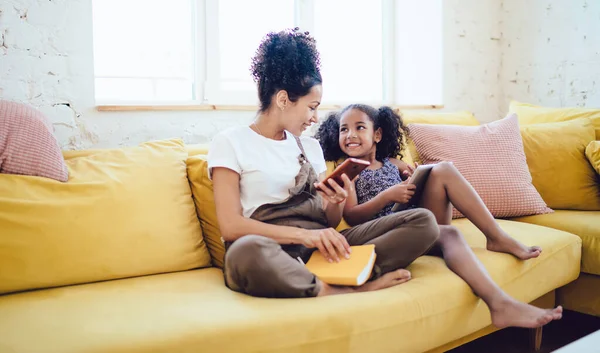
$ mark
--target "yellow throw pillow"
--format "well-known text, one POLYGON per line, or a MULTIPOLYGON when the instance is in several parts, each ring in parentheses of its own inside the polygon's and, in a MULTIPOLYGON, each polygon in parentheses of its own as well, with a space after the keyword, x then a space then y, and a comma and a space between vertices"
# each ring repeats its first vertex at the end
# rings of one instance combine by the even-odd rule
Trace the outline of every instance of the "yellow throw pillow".
POLYGON ((204 244, 187 177, 185 161, 188 155, 179 139, 146 143, 138 147, 109 150, 66 160, 70 176, 68 182, 62 183, 45 178, 0 174, 0 294, 26 290, 185 270, 210 266, 210 257, 204 244))
POLYGON ((587 145, 585 152, 587 159, 592 165, 596 172, 600 174, 600 141, 594 141, 587 145))
POLYGON ((428 111, 408 110, 401 110, 399 112, 406 124, 416 123, 421 124, 446 125, 476 126, 480 125, 479 121, 474 116, 471 112, 467 111, 447 112, 428 111))
MULTIPOLYGON (((596 210, 600 210, 600 189, 597 179, 596 173, 586 158, 585 153, 586 146, 594 139, 594 128, 590 120, 586 118, 571 121, 552 123, 527 125, 521 127, 521 133, 528 165, 533 180, 533 184, 549 207, 555 209, 596 210)), ((511 178, 510 170, 506 170, 506 177, 511 178)))
POLYGON ((189 156, 203 155, 207 155, 208 154, 209 144, 187 144, 185 147, 188 152, 189 156))
POLYGON ((186 163, 188 176, 198 217, 203 230, 204 238, 211 256, 213 266, 222 268, 224 259, 225 249, 221 236, 214 200, 212 181, 208 178, 208 164, 206 160, 206 155, 196 155, 188 158, 186 163))
MULTIPOLYGON (((421 124, 444 125, 476 126, 481 125, 471 112, 466 111, 448 112, 435 112, 421 111, 405 110, 403 111, 399 111, 405 124, 421 124)), ((414 162, 421 163, 421 159, 412 140, 409 137, 407 147, 407 155, 404 159, 405 162, 414 165, 414 162)))
POLYGON ((515 113, 518 115, 520 126, 543 123, 550 123, 568 121, 583 118, 589 118, 591 121, 595 129, 595 139, 600 141, 600 109, 569 107, 564 108, 542 107, 531 104, 514 101, 511 101, 509 108, 510 113, 515 113))

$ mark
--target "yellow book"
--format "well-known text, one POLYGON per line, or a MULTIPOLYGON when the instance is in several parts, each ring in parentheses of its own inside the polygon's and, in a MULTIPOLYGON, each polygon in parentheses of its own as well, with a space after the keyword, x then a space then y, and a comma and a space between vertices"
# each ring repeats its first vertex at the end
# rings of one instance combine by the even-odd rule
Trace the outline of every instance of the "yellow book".
POLYGON ((350 259, 340 258, 340 262, 329 263, 325 258, 318 250, 314 251, 306 265, 307 269, 318 277, 322 281, 328 284, 334 285, 359 286, 365 283, 369 279, 376 259, 375 244, 367 244, 369 245, 351 246, 351 250, 350 259))

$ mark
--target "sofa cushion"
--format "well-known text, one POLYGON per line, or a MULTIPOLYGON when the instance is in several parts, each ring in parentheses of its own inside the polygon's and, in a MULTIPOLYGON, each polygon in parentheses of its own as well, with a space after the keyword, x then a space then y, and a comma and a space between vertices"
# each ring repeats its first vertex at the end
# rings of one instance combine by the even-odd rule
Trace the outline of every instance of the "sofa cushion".
POLYGON ((210 144, 186 144, 186 150, 187 150, 190 157, 194 156, 203 155, 207 155, 209 150, 210 144))
POLYGON ((526 125, 544 123, 548 123, 568 121, 583 118, 589 118, 592 122, 595 128, 595 139, 600 140, 600 109, 572 107, 565 107, 559 108, 538 106, 533 104, 524 103, 515 101, 511 101, 509 108, 509 113, 516 113, 519 117, 519 122, 522 126, 526 125))
POLYGON ((593 141, 588 144, 585 151, 588 160, 596 172, 600 174, 600 141, 593 141))
MULTIPOLYGON (((507 217, 546 213, 551 212, 534 187, 523 148, 517 117, 513 114, 503 119, 479 126, 465 126, 409 124, 410 134, 423 162, 427 164, 451 161, 479 195, 494 217, 507 217)), ((455 208, 452 213, 455 218, 463 216, 455 208)))
POLYGON ((209 179, 207 166, 206 155, 196 155, 188 158, 186 163, 188 176, 197 213, 203 232, 204 238, 211 256, 213 266, 223 268, 223 263, 225 251, 224 244, 222 240, 215 207, 212 181, 209 179))
POLYGON ((542 124, 534 124, 521 127, 521 135, 528 166, 533 180, 533 184, 549 207, 555 209, 600 210, 600 185, 597 174, 585 156, 585 150, 589 143, 594 140, 594 129, 588 118, 563 122, 542 124))
MULTIPOLYGON (((476 126, 480 124, 471 112, 467 111, 447 112, 439 112, 411 110, 403 110, 398 112, 402 117, 404 124, 420 124, 443 125, 476 126)), ((422 163, 412 139, 408 138, 407 141, 407 150, 403 159, 407 163, 414 165, 415 162, 422 163)))
POLYGON ((58 141, 54 135, 53 127, 44 115, 39 111, 28 105, 10 101, 0 100, 0 173, 15 174, 44 177, 64 182, 68 180, 68 171, 63 158, 58 141))
MULTIPOLYGON (((432 349, 486 327, 491 323, 488 308, 473 293, 467 285, 447 268, 440 258, 424 256, 409 266, 414 278, 406 284, 375 292, 300 299, 274 299, 254 298, 228 290, 223 283, 222 272, 218 269, 207 269, 113 281, 4 296, 0 296, 0 345, 5 351, 26 352, 48 351, 63 352, 255 352, 420 352, 432 349)), ((475 251, 496 282, 517 299, 529 302, 575 279, 579 273, 581 239, 564 232, 516 222, 501 221, 501 226, 524 243, 541 245, 544 249, 540 258, 523 262, 507 254, 489 252, 483 249, 485 239, 467 220, 455 222, 476 247, 475 251)))
POLYGON ((15 175, 0 175, 0 293, 89 282, 191 269, 210 265, 210 258, 203 240, 187 178, 185 162, 187 155, 181 140, 149 142, 138 147, 109 150, 87 156, 67 160, 70 176, 68 182, 62 183, 49 179, 15 175))
POLYGON ((600 211, 557 210, 552 214, 548 214, 515 218, 512 220, 544 226, 569 232, 578 236, 582 239, 582 258, 581 271, 587 273, 600 275, 600 211))

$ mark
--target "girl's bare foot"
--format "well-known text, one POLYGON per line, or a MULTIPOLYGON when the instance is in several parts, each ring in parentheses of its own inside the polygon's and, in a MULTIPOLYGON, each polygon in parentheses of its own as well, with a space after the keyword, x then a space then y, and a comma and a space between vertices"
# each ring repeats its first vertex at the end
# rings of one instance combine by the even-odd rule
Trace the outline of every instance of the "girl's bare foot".
POLYGON ((501 298, 496 304, 490 306, 490 310, 492 318, 492 322, 496 327, 501 328, 512 326, 516 327, 531 328, 535 328, 540 327, 554 320, 561 319, 563 310, 561 306, 551 309, 541 309, 531 305, 519 302, 509 297, 501 298))
POLYGON ((493 239, 487 238, 487 249, 491 251, 509 253, 522 260, 525 260, 538 257, 541 253, 542 249, 538 246, 534 246, 528 247, 521 243, 516 240, 508 235, 504 235, 504 236, 493 239))

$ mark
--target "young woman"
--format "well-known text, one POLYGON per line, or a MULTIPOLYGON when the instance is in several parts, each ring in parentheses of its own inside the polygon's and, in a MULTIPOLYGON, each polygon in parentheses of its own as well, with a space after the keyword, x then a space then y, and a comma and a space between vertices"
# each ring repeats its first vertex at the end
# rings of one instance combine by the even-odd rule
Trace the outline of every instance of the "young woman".
POLYGON ((300 136, 306 128, 317 121, 317 111, 322 95, 322 80, 319 68, 319 57, 314 40, 308 33, 295 30, 269 33, 260 45, 252 62, 251 70, 258 87, 260 109, 254 122, 248 126, 232 128, 217 135, 212 142, 208 158, 209 172, 213 181, 216 209, 223 239, 226 243, 225 266, 224 270, 226 285, 233 290, 260 297, 308 297, 380 289, 403 283, 410 279, 409 272, 402 269, 427 251, 437 239, 439 231, 432 213, 423 209, 415 209, 381 218, 338 233, 334 229, 340 222, 348 194, 353 193, 351 180, 344 176, 344 188, 332 181, 327 186, 319 185, 325 192, 317 191, 317 185, 325 178, 326 167, 321 148, 315 139, 300 136), (306 262, 314 250, 320 251, 331 262, 350 255, 350 245, 375 244, 377 256, 372 278, 360 288, 331 286, 321 282, 302 265, 298 259, 306 262))

